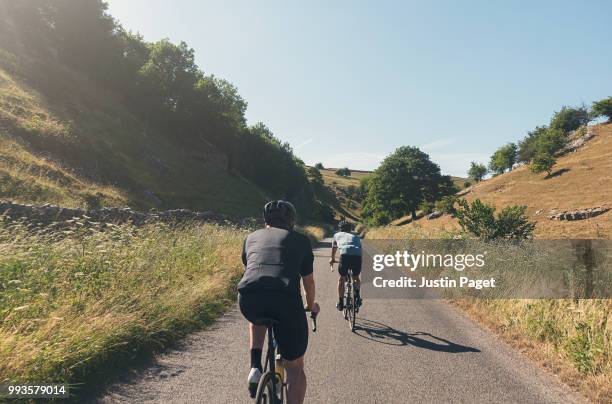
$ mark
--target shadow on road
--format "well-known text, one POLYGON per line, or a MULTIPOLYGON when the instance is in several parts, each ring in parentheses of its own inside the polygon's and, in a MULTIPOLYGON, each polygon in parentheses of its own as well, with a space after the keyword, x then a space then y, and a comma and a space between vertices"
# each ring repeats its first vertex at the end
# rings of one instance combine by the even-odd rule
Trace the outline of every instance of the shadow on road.
POLYGON ((405 346, 413 346, 434 351, 452 353, 475 352, 481 352, 479 349, 454 343, 440 337, 437 337, 429 333, 422 332, 408 333, 404 331, 396 329, 382 323, 366 319, 357 319, 355 326, 355 332, 358 336, 380 343, 388 345, 405 346))

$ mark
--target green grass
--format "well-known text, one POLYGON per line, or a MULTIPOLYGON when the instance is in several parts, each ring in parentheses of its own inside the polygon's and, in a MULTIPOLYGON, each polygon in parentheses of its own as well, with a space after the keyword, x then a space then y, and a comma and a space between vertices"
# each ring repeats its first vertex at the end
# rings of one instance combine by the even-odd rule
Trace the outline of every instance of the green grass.
POLYGON ((98 382, 103 375, 141 355, 157 351, 189 332, 207 324, 233 300, 233 287, 241 272, 240 253, 245 230, 211 225, 189 225, 179 229, 156 224, 142 228, 106 225, 102 228, 87 229, 75 222, 73 230, 53 234, 33 233, 20 224, 0 226, 0 383, 51 380, 58 382, 83 383, 88 387, 98 382))

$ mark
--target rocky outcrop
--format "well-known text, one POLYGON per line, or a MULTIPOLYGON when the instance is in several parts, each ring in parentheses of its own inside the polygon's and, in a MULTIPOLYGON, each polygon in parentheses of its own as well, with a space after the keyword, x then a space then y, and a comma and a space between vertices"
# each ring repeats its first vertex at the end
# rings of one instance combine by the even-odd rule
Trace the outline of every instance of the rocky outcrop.
POLYGON ((594 207, 596 208, 582 209, 570 211, 566 211, 558 213, 548 216, 548 220, 568 220, 566 221, 582 220, 597 216, 607 212, 611 209, 610 208, 604 207, 594 207))
POLYGON ((427 216, 427 220, 430 220, 438 218, 442 216, 443 214, 442 212, 438 211, 434 211, 428 215, 427 216))
POLYGON ((586 126, 575 131, 570 134, 569 137, 571 139, 567 145, 561 150, 560 154, 562 155, 574 152, 581 147, 587 142, 595 137, 592 126, 586 126))
POLYGON ((199 212, 186 209, 179 209, 160 211, 140 212, 127 208, 104 208, 92 210, 87 210, 61 207, 49 204, 39 206, 35 205, 19 204, 7 201, 0 201, 0 216, 10 220, 22 220, 43 226, 54 225, 59 225, 75 219, 82 219, 87 222, 110 223, 118 224, 129 223, 139 226, 149 223, 161 222, 168 223, 203 222, 223 224, 230 224, 247 227, 251 227, 257 223, 257 219, 253 218, 226 215, 207 211, 199 212))

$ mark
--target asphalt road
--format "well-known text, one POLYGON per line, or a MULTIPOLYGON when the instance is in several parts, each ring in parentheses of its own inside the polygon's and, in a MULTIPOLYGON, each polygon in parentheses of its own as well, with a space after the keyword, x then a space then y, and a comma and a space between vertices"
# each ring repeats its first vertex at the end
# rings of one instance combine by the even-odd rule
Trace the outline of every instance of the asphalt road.
MULTIPOLYGON (((336 294, 336 274, 329 271, 329 245, 328 241, 315 250, 315 272, 318 300, 322 307, 318 322, 318 332, 311 334, 306 360, 306 369, 308 380, 307 403, 441 403, 449 402, 470 403, 570 403, 584 401, 552 377, 536 367, 514 350, 443 301, 432 299, 368 299, 367 288, 364 288, 364 305, 358 315, 356 333, 352 333, 340 313, 335 310, 336 294)), ((113 385, 99 402, 220 403, 250 403, 246 388, 249 360, 247 325, 236 308, 225 315, 210 329, 192 335, 178 348, 159 357, 151 367, 129 375, 124 382, 113 385)))

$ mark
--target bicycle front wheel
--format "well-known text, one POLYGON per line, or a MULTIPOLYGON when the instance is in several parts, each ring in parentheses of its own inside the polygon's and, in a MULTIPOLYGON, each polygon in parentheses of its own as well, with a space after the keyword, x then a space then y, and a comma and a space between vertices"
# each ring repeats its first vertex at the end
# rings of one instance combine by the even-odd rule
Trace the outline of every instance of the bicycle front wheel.
POLYGON ((272 373, 273 372, 268 371, 262 375, 259 383, 255 400, 256 404, 282 404, 282 400, 280 400, 274 393, 274 389, 273 384, 276 379, 272 373))

